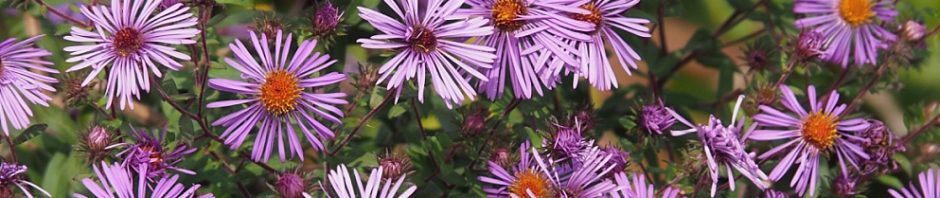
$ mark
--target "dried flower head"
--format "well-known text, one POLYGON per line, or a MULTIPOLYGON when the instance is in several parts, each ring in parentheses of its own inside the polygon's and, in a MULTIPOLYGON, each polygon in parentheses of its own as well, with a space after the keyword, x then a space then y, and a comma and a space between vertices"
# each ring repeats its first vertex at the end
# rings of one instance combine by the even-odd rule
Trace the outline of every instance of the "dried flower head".
POLYGON ((896 144, 897 138, 894 133, 887 128, 884 123, 878 120, 871 119, 867 119, 869 126, 867 129, 857 134, 858 137, 857 142, 870 157, 866 160, 861 160, 860 168, 861 174, 881 174, 893 171, 898 168, 898 163, 892 159, 895 153, 905 151, 905 146, 896 144))
POLYGON ((515 160, 511 151, 505 148, 496 148, 492 153, 490 157, 489 161, 491 161, 502 167, 507 168, 515 165, 515 160))
POLYGON ((640 111, 639 122, 641 127, 651 134, 662 135, 662 132, 667 130, 676 123, 676 118, 669 113, 669 108, 662 105, 658 103, 654 104, 650 104, 642 107, 640 111))
POLYGON ((408 156, 401 154, 385 154, 387 155, 379 160, 379 165, 383 170, 382 177, 388 179, 393 179, 401 177, 405 175, 412 170, 413 166, 408 156))
POLYGON ((311 18, 312 24, 312 29, 311 31, 315 37, 324 38, 334 35, 338 32, 339 25, 342 20, 344 14, 334 5, 329 1, 324 1, 316 10, 311 18))
POLYGON ((806 61, 817 57, 823 55, 825 49, 826 39, 823 35, 815 30, 811 29, 802 30, 797 38, 796 46, 794 50, 794 54, 799 60, 806 61))
POLYGON ((840 175, 836 177, 833 181, 832 185, 832 189, 834 194, 840 197, 852 197, 857 194, 857 177, 854 177, 840 174, 840 175))
POLYGON ((775 55, 776 51, 772 44, 763 40, 758 40, 757 42, 747 45, 744 50, 744 56, 743 58, 748 67, 753 71, 760 71, 768 69, 775 63, 773 56, 775 55))
POLYGON ((489 112, 483 108, 479 108, 479 109, 468 114, 464 116, 464 118, 461 129, 462 134, 466 136, 475 136, 483 132, 486 128, 486 118, 489 112))

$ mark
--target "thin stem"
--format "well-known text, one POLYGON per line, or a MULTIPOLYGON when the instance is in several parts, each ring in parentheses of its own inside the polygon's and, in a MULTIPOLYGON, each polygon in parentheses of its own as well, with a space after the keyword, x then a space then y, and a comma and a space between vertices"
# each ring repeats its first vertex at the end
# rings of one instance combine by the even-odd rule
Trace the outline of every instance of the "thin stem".
POLYGON ((831 84, 827 92, 825 93, 827 96, 822 99, 821 101, 826 101, 828 100, 828 96, 831 93, 835 91, 839 87, 840 87, 845 80, 849 70, 848 68, 842 68, 842 70, 839 75, 835 82, 831 84))
POLYGON ((902 138, 898 145, 906 145, 912 141, 915 137, 925 132, 929 129, 933 127, 939 122, 940 122, 940 114, 936 115, 921 126, 916 129, 910 133, 909 133, 902 138))
POLYGON ((796 61, 789 61, 788 65, 786 69, 781 75, 779 79, 777 80, 772 88, 775 89, 784 83, 789 76, 793 71, 794 70, 796 65, 796 61))
POLYGON ((665 12, 665 8, 666 0, 661 0, 659 1, 658 12, 658 22, 660 42, 661 49, 660 52, 661 55, 665 55, 668 54, 666 34, 665 31, 666 31, 664 18, 665 12))
POLYGON ((354 129, 350 133, 347 137, 342 140, 339 144, 335 146, 334 150, 330 151, 328 154, 329 156, 333 156, 347 144, 351 141, 351 140, 359 131, 364 125, 367 122, 380 110, 395 97, 391 94, 396 90, 388 90, 387 94, 382 102, 377 106, 373 109, 368 112, 364 117, 362 117, 354 129))
POLYGON ((853 111, 860 106, 862 98, 867 95, 869 91, 883 74, 887 70, 887 65, 888 64, 884 63, 879 65, 874 77, 872 77, 870 81, 865 84, 856 96, 852 99, 850 104, 842 114, 844 115, 848 113, 853 111))
POLYGON ((18 163, 17 154, 16 156, 15 146, 12 141, 12 137, 8 134, 6 135, 5 135, 3 139, 5 139, 8 145, 8 147, 10 151, 12 160, 14 163, 18 163))
POLYGON ((247 158, 247 157, 251 155, 243 151, 239 152, 243 159, 243 160, 247 160, 257 165, 270 172, 280 174, 280 172, 269 165, 268 164, 252 160, 247 158))
POLYGON ((54 14, 71 22, 83 27, 84 28, 88 28, 92 26, 72 17, 65 14, 54 7, 49 5, 43 0, 36 0, 39 4, 54 14))
POLYGON ((201 62, 200 60, 201 66, 201 74, 199 82, 202 82, 199 94, 197 111, 197 115, 203 115, 204 103, 209 70, 210 68, 209 59, 210 59, 207 46, 206 37, 206 24, 212 12, 212 6, 202 5, 202 11, 200 19, 200 23, 201 31, 200 30, 201 37, 200 41, 202 50, 203 58, 201 62))
POLYGON ((214 140, 223 143, 224 141, 220 138, 212 133, 211 129, 206 122, 206 121, 199 116, 187 110, 174 101, 159 84, 155 77, 150 77, 151 84, 159 85, 155 86, 158 93, 164 101, 168 103, 175 109, 190 118, 197 121, 198 124, 203 131, 205 136, 210 137, 214 140))

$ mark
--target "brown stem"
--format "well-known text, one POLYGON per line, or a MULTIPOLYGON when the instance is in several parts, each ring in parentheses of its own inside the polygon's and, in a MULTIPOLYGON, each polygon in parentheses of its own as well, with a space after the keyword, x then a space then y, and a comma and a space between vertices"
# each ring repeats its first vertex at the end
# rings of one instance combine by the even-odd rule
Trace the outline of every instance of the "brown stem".
MULTIPOLYGON (((660 23, 656 26, 659 27, 660 46, 661 50, 659 54, 664 55, 668 54, 666 34, 665 31, 666 31, 664 18, 665 12, 665 8, 666 0, 661 0, 659 1, 658 12, 658 23, 660 23)), ((652 72, 650 72, 651 74, 652 76, 652 72)))
POLYGON ((921 126, 916 129, 910 133, 909 133, 902 138, 898 145, 906 145, 912 141, 915 137, 925 132, 929 129, 933 127, 939 122, 940 122, 940 114, 936 115, 921 126))
POLYGON ((65 14, 54 7, 49 5, 43 0, 36 0, 40 5, 44 7, 49 11, 58 16, 78 25, 83 27, 84 28, 89 28, 92 26, 65 14))
POLYGON ((203 115, 204 106, 205 94, 210 66, 209 59, 210 59, 207 46, 206 37, 206 24, 212 12, 212 6, 202 5, 202 15, 200 19, 201 32, 200 30, 201 37, 200 41, 202 50, 203 58, 200 62, 202 66, 199 73, 201 74, 199 82, 202 82, 199 94, 197 110, 197 115, 203 115))
POLYGON ((203 130, 204 134, 203 136, 207 136, 221 143, 224 142, 220 137, 213 135, 211 129, 208 125, 205 120, 198 115, 194 114, 178 104, 169 96, 159 83, 156 78, 150 77, 151 84, 157 85, 155 89, 156 89, 161 98, 168 103, 175 109, 180 112, 184 115, 191 118, 191 119, 196 120, 201 129, 203 130))
POLYGON ((12 137, 7 134, 8 135, 5 135, 3 139, 5 139, 8 145, 9 150, 10 150, 12 160, 14 163, 18 163, 17 154, 16 156, 15 146, 12 141, 12 137))
POLYGON ((789 61, 788 65, 786 69, 781 75, 779 79, 777 80, 772 88, 773 89, 775 89, 784 83, 789 76, 793 71, 794 70, 796 65, 796 61, 789 61))
POLYGON ((330 151, 328 154, 329 156, 333 156, 347 144, 351 141, 351 140, 359 131, 364 125, 369 120, 380 110, 395 97, 391 94, 397 91, 395 90, 388 90, 387 94, 388 93, 380 104, 371 110, 363 117, 360 120, 356 126, 350 133, 347 137, 342 140, 339 144, 335 146, 334 150, 330 151))
POLYGON ((860 106, 862 98, 867 95, 869 91, 883 74, 887 70, 887 65, 888 64, 884 63, 879 65, 874 77, 864 85, 857 95, 850 101, 850 105, 843 111, 842 116, 846 115, 849 111, 850 113, 860 106))
POLYGON ((496 122, 489 130, 487 137, 484 142, 477 150, 476 158, 470 163, 469 167, 473 167, 477 162, 483 151, 489 143, 489 140, 493 139, 493 135, 495 135, 496 128, 498 127, 510 112, 518 106, 522 99, 514 98, 507 106, 504 110, 500 115, 499 119, 496 119, 496 122))

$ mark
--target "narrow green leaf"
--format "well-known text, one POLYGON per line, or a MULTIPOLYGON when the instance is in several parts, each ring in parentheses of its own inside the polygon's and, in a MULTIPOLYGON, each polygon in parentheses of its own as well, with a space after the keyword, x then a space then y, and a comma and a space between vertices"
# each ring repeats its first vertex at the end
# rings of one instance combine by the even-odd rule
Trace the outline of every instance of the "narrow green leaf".
POLYGON ((36 124, 31 126, 25 130, 13 140, 14 145, 18 145, 27 141, 39 135, 44 131, 46 130, 47 126, 46 124, 36 124))

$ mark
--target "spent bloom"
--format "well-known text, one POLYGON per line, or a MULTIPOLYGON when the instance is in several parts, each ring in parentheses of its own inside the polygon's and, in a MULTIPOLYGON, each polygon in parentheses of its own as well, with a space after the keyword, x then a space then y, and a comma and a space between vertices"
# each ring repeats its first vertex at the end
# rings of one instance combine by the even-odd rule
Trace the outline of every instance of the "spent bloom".
POLYGON ((618 32, 618 30, 641 37, 647 38, 651 36, 650 29, 645 26, 651 22, 647 19, 627 17, 623 15, 641 1, 639 0, 592 0, 579 7, 590 12, 589 14, 571 14, 573 19, 594 24, 596 28, 589 32, 590 40, 586 41, 573 40, 571 44, 576 47, 575 53, 580 60, 578 65, 575 65, 578 75, 586 78, 589 83, 600 90, 609 90, 618 87, 618 83, 612 62, 607 53, 606 44, 610 45, 622 69, 628 74, 632 74, 631 70, 635 70, 639 67, 636 62, 641 59, 635 50, 625 42, 618 32))
POLYGON ((555 129, 554 133, 550 134, 548 140, 549 149, 553 155, 554 154, 563 159, 574 158, 579 158, 583 151, 588 148, 593 144, 593 140, 588 140, 582 136, 582 131, 579 124, 574 124, 574 126, 565 126, 558 124, 553 124, 555 129))
POLYGON ((613 146, 609 146, 602 149, 603 155, 610 155, 610 160, 608 164, 613 167, 613 171, 610 173, 614 173, 625 170, 626 167, 630 165, 630 153, 619 148, 613 146))
POLYGON ((763 192, 761 197, 764 198, 787 198, 787 196, 785 193, 771 189, 768 189, 763 192))
POLYGON ((26 166, 17 164, 4 162, 0 162, 0 196, 7 197, 13 197, 13 193, 11 188, 14 186, 20 189, 25 196, 29 197, 33 197, 29 190, 30 189, 26 187, 30 187, 37 190, 42 193, 48 197, 52 197, 47 191, 36 185, 24 179, 25 175, 23 175, 27 170, 26 166))
POLYGON ((54 63, 41 59, 52 54, 48 50, 33 47, 33 42, 43 37, 39 35, 18 42, 13 37, 0 43, 0 126, 5 136, 10 136, 10 126, 14 129, 23 129, 29 126, 30 118, 33 114, 29 104, 36 104, 48 107, 52 98, 44 92, 53 92, 57 91, 50 84, 59 82, 55 78, 49 77, 41 73, 58 73, 57 69, 49 68, 54 63))
POLYGON ((802 60, 807 60, 815 58, 820 56, 825 53, 825 46, 826 38, 822 34, 817 31, 813 29, 808 29, 801 31, 797 39, 794 55, 802 60))
POLYGON ((542 171, 535 159, 540 160, 544 158, 531 147, 528 141, 519 146, 518 153, 519 157, 517 162, 510 167, 504 167, 496 161, 488 161, 488 169, 491 176, 479 176, 478 180, 488 185, 484 187, 483 191, 490 197, 551 197, 556 193, 548 172, 542 171))
POLYGON ((330 170, 327 176, 331 191, 328 196, 342 198, 366 198, 389 197, 398 197, 405 198, 409 197, 417 190, 417 186, 411 185, 400 193, 401 187, 406 179, 406 175, 402 175, 397 178, 382 178, 384 168, 380 167, 372 170, 367 179, 367 183, 363 183, 358 171, 351 170, 355 177, 350 176, 350 171, 345 164, 341 164, 334 169, 330 170))
MULTIPOLYGON (((136 197, 167 198, 171 197, 178 198, 212 198, 215 196, 210 193, 196 196, 196 191, 200 188, 200 184, 195 184, 188 188, 183 184, 179 184, 179 175, 173 175, 162 177, 158 180, 149 180, 145 173, 131 171, 119 164, 107 164, 102 161, 100 166, 94 166, 93 169, 98 181, 88 178, 82 179, 82 183, 94 197, 104 198, 131 197, 136 197)), ((141 164, 135 169, 148 169, 148 164, 141 164)), ((86 196, 77 193, 72 195, 77 198, 86 198, 86 196)))
POLYGON ((433 89, 444 101, 448 107, 461 103, 466 99, 475 99, 476 92, 471 86, 469 80, 472 78, 488 80, 477 68, 491 68, 496 57, 493 53, 494 48, 481 45, 464 43, 465 39, 493 34, 493 27, 487 26, 488 20, 478 17, 453 22, 455 12, 465 2, 461 0, 428 0, 421 11, 417 0, 385 0, 386 4, 395 12, 398 20, 368 8, 358 7, 359 15, 382 33, 369 38, 356 40, 365 48, 374 49, 390 49, 399 52, 378 69, 381 76, 378 82, 387 84, 386 88, 395 91, 396 102, 407 80, 417 79, 418 99, 423 103, 426 81, 430 80, 433 89))
POLYGON ((494 33, 482 35, 474 41, 475 44, 488 46, 495 49, 495 60, 482 71, 488 80, 481 81, 476 85, 489 99, 493 100, 504 93, 508 84, 512 89, 515 98, 529 99, 535 94, 542 95, 544 89, 552 89, 556 80, 554 72, 550 72, 546 66, 549 60, 560 60, 569 65, 580 65, 573 55, 572 46, 566 43, 563 39, 571 39, 581 41, 590 41, 592 37, 584 33, 595 30, 595 26, 591 23, 573 19, 569 16, 576 14, 592 14, 592 12, 578 7, 585 2, 578 0, 467 0, 468 8, 461 9, 457 16, 481 17, 485 18, 484 23, 495 28, 494 33))
POLYGON ((871 125, 866 129, 858 134, 859 139, 853 139, 863 148, 865 152, 869 154, 869 159, 861 161, 859 165, 862 174, 881 174, 896 170, 899 164, 892 158, 896 152, 900 152, 905 150, 905 146, 896 144, 897 138, 894 133, 888 129, 882 121, 871 119, 865 120, 871 125))
POLYGON ((331 35, 336 32, 344 14, 334 5, 329 1, 325 1, 323 4, 319 5, 312 17, 312 32, 315 36, 320 37, 325 37, 331 35))
POLYGON ((220 136, 231 149, 238 149, 252 131, 258 125, 250 159, 257 161, 268 161, 276 147, 281 161, 286 161, 288 153, 291 158, 298 156, 303 160, 303 148, 297 133, 301 133, 316 150, 325 150, 322 140, 335 138, 335 133, 318 119, 322 119, 339 124, 344 114, 336 105, 347 104, 345 93, 324 91, 326 86, 337 84, 346 79, 346 75, 335 72, 323 73, 312 76, 336 62, 327 55, 314 52, 317 40, 304 40, 298 47, 290 59, 291 44, 295 43, 292 33, 284 36, 279 29, 273 41, 274 46, 269 46, 267 36, 263 33, 259 39, 256 33, 251 33, 251 40, 258 58, 256 59, 239 39, 229 45, 236 59, 226 57, 224 61, 242 74, 240 80, 213 78, 208 81, 210 87, 217 90, 242 95, 244 98, 216 101, 208 104, 207 108, 220 108, 246 104, 246 107, 216 120, 211 124, 227 128, 220 136))
POLYGON ((540 172, 548 173, 550 182, 556 189, 556 197, 575 198, 582 198, 601 197, 617 192, 617 186, 610 180, 606 177, 615 167, 609 164, 611 156, 606 154, 597 147, 586 148, 582 155, 578 159, 576 164, 569 160, 557 160, 549 158, 543 158, 532 150, 535 160, 540 172))
POLYGON ((711 192, 711 196, 714 197, 717 189, 717 185, 722 165, 724 165, 727 170, 730 189, 733 191, 735 187, 734 176, 731 175, 731 168, 735 169, 761 189, 766 189, 770 186, 768 177, 755 162, 752 156, 744 150, 743 139, 739 137, 743 129, 744 119, 737 120, 737 116, 744 98, 743 96, 739 96, 734 109, 731 123, 727 126, 723 125, 722 122, 713 115, 710 116, 708 124, 698 126, 694 125, 670 109, 670 113, 682 123, 691 128, 690 129, 671 132, 676 136, 696 132, 703 146, 707 164, 712 181, 711 192))
POLYGON ((895 41, 898 37, 878 24, 882 22, 891 22, 898 14, 894 7, 894 3, 889 0, 795 0, 793 11, 797 14, 806 16, 794 22, 797 28, 811 28, 826 36, 827 49, 821 58, 848 67, 851 56, 855 65, 876 64, 879 48, 886 48, 888 42, 895 41))
POLYGON ((178 3, 160 11, 155 11, 162 1, 128 0, 112 0, 110 6, 81 6, 81 12, 95 24, 94 32, 73 26, 70 34, 63 39, 79 43, 79 45, 63 48, 73 56, 65 61, 71 63, 80 62, 66 71, 71 72, 91 67, 92 71, 81 84, 85 86, 106 68, 110 66, 105 94, 108 98, 106 108, 110 108, 114 98, 118 99, 120 109, 127 107, 133 109, 133 98, 140 99, 141 91, 149 92, 151 73, 159 78, 162 74, 157 64, 175 71, 184 66, 176 60, 190 60, 190 56, 176 51, 173 45, 195 44, 193 39, 199 30, 193 27, 198 23, 196 19, 185 5, 178 3))
MULTIPOLYGON (((612 197, 625 198, 652 198, 656 197, 656 191, 653 184, 647 182, 645 176, 641 174, 633 174, 632 177, 628 176, 626 172, 619 172, 614 175, 614 180, 620 192, 612 195, 612 197)), ((668 187, 663 191, 662 198, 674 198, 685 197, 680 195, 680 190, 672 187, 668 187)))
POLYGON ((307 189, 306 179, 303 177, 304 176, 296 173, 286 172, 279 175, 275 184, 275 188, 281 197, 288 198, 300 198, 306 196, 310 195, 304 191, 307 189))
POLYGON ((654 133, 658 135, 661 135, 663 131, 667 130, 677 122, 676 117, 669 113, 672 110, 660 104, 659 102, 655 104, 646 105, 641 108, 639 118, 640 122, 640 126, 645 129, 650 133, 654 133))
POLYGON ((840 197, 851 197, 855 196, 858 192, 857 191, 857 185, 858 181, 856 177, 854 177, 847 175, 841 175, 841 174, 835 178, 832 182, 832 189, 834 194, 840 197))
POLYGON ((765 141, 786 140, 786 142, 760 155, 759 159, 767 159, 782 153, 786 155, 779 162, 770 174, 771 180, 778 181, 794 165, 798 166, 790 184, 800 196, 805 195, 808 188, 810 197, 815 194, 821 155, 829 153, 836 154, 843 175, 848 173, 846 162, 857 168, 859 160, 869 159, 869 157, 858 144, 850 140, 860 139, 856 134, 867 129, 871 125, 862 118, 848 119, 842 119, 846 109, 846 104, 838 105, 839 94, 834 91, 829 94, 828 101, 818 101, 815 86, 809 86, 807 90, 808 103, 810 107, 809 112, 800 104, 793 92, 787 85, 781 85, 779 89, 782 94, 782 104, 791 114, 784 113, 770 106, 760 105, 761 112, 753 118, 762 128, 751 132, 747 138, 758 141, 765 141))
POLYGON ((195 175, 195 172, 176 166, 176 164, 183 160, 183 157, 196 152, 197 148, 192 148, 183 144, 179 144, 172 150, 164 147, 167 130, 165 128, 158 134, 152 134, 145 130, 138 130, 131 127, 130 135, 135 139, 135 143, 120 143, 108 147, 118 147, 125 146, 127 147, 116 155, 123 158, 121 165, 132 168, 137 172, 142 172, 147 177, 154 178, 167 175, 167 169, 190 175, 195 175))
POLYGON ((918 179, 919 185, 915 185, 912 181, 907 187, 903 187, 900 189, 889 189, 889 193, 895 198, 919 198, 940 197, 940 169, 936 168, 932 168, 924 172, 918 173, 918 179))

